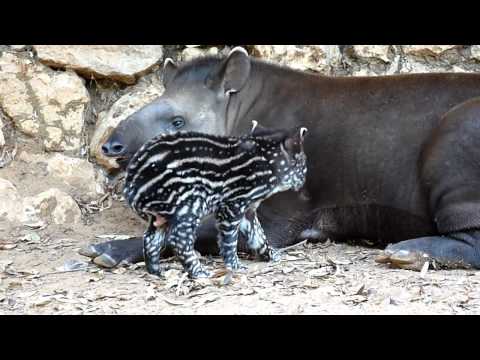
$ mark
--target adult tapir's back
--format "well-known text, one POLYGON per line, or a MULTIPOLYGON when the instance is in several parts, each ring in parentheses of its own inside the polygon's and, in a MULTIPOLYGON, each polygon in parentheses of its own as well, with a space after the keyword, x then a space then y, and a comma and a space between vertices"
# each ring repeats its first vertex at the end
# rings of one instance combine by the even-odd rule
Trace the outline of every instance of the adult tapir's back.
MULTIPOLYGON (((420 170, 423 166, 421 156, 423 149, 440 123, 445 113, 469 99, 480 96, 480 74, 423 74, 376 77, 347 77, 335 78, 311 75, 275 67, 273 71, 283 73, 281 77, 267 76, 270 80, 263 88, 257 102, 257 112, 252 110, 247 116, 261 117, 267 126, 291 126, 293 121, 312 129, 312 135, 305 144, 307 154, 311 156, 307 186, 310 201, 306 202, 293 193, 281 194, 268 202, 274 207, 281 207, 284 213, 301 218, 313 209, 323 209, 317 218, 322 228, 335 227, 348 237, 357 236, 380 238, 385 241, 396 241, 435 232, 435 225, 430 210, 429 197, 422 184, 420 170)), ((272 71, 271 65, 260 63, 258 72, 263 68, 267 74, 272 71)), ((244 131, 240 126, 236 131, 244 131)))
MULTIPOLYGON (((164 74, 165 94, 122 122, 105 145, 104 152, 110 156, 129 157, 144 143, 158 133, 182 130, 238 135, 246 132, 252 119, 260 119, 266 127, 289 128, 296 125, 309 127, 311 135, 306 141, 305 150, 310 160, 305 194, 284 193, 276 195, 262 205, 259 214, 274 245, 281 246, 294 242, 305 229, 312 225, 328 234, 341 233, 348 237, 358 236, 389 241, 395 241, 432 234, 437 231, 435 212, 437 193, 421 179, 426 160, 436 164, 435 172, 450 161, 448 152, 437 150, 443 146, 441 140, 429 149, 446 112, 466 101, 480 96, 480 74, 415 74, 380 77, 328 77, 302 72, 252 59, 238 51, 224 59, 208 58, 195 60, 179 67, 167 61, 164 74), (422 156, 427 147, 429 156, 422 156)), ((472 173, 471 164, 480 161, 476 158, 458 162, 458 172, 472 173)), ((479 136, 477 127, 471 126, 469 131, 458 136, 479 136)), ((461 120, 461 111, 454 115, 461 120)))

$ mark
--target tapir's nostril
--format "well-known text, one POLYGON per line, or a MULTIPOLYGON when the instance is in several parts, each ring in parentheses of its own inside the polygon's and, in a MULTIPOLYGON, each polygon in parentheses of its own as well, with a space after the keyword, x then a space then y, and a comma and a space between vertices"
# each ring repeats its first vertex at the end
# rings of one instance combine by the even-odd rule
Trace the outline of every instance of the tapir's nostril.
POLYGON ((122 144, 115 142, 107 142, 109 143, 105 143, 102 147, 102 151, 105 155, 110 156, 119 156, 123 154, 125 150, 125 148, 122 144))
POLYGON ((118 154, 122 153, 124 148, 123 145, 117 144, 112 147, 112 149, 114 154, 118 154))

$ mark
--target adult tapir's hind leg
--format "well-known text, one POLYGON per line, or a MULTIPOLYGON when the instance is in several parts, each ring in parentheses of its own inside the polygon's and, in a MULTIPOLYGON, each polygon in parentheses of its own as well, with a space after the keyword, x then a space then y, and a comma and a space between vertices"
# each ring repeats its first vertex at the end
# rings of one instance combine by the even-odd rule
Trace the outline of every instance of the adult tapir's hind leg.
POLYGON ((388 247, 377 261, 391 263, 403 268, 420 269, 427 259, 442 267, 451 268, 480 268, 480 98, 475 98, 456 107, 445 115, 437 129, 433 132, 430 140, 425 146, 420 158, 419 176, 429 201, 430 213, 440 235, 407 240, 388 247))

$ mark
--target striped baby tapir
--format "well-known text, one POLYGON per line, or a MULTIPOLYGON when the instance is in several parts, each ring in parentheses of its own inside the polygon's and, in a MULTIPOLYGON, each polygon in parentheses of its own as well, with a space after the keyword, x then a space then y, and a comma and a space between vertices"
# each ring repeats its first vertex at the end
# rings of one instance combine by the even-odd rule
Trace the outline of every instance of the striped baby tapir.
POLYGON ((160 135, 147 142, 130 160, 127 170, 124 193, 127 202, 132 209, 149 224, 144 234, 144 255, 147 272, 160 275, 160 255, 166 246, 171 246, 191 278, 210 277, 209 272, 202 266, 194 249, 195 234, 202 220, 208 215, 213 215, 217 224, 219 248, 226 268, 235 271, 243 268, 237 254, 237 240, 240 233, 247 238, 247 247, 266 261, 274 260, 275 252, 269 245, 255 211, 261 202, 276 193, 291 189, 298 191, 304 186, 307 170, 306 157, 303 147, 306 128, 276 130, 263 128, 255 120, 250 134, 239 137, 223 137, 194 132, 180 132, 160 135))

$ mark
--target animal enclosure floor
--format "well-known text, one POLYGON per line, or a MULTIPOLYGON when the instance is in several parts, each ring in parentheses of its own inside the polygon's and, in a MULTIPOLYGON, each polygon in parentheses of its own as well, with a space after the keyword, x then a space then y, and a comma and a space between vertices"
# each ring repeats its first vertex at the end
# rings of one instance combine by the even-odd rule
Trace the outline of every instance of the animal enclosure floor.
MULTIPOLYGON (((184 275, 178 262, 174 258, 164 261, 172 267, 160 278, 146 274, 144 264, 128 265, 112 270, 100 269, 76 253, 79 248, 88 243, 106 241, 95 236, 109 234, 139 235, 143 230, 143 225, 119 203, 115 202, 113 207, 92 216, 89 225, 82 224, 68 229, 51 225, 42 230, 33 230, 22 227, 10 227, 4 223, 0 223, 0 262, 0 314, 7 314, 480 314, 480 271, 429 271, 425 274, 405 270, 391 269, 373 261, 379 250, 343 244, 301 244, 282 253, 280 263, 264 263, 242 259, 249 266, 246 274, 220 274, 217 278, 201 281, 192 281, 184 275)), ((220 271, 223 265, 219 258, 203 258, 209 269, 220 271)))

